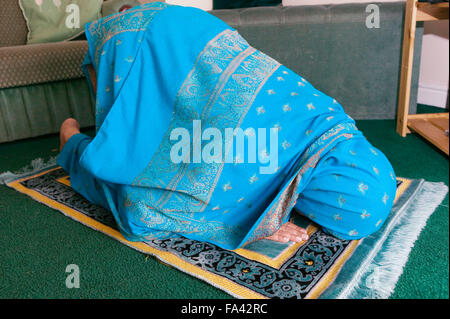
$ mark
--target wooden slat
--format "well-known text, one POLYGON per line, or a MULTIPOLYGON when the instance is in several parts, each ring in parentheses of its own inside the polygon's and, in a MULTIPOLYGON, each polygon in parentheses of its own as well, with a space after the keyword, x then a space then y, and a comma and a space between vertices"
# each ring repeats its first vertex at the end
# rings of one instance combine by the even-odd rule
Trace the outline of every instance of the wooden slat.
POLYGON ((449 155, 449 137, 445 135, 445 132, 428 121, 423 119, 413 119, 408 121, 408 126, 426 139, 437 147, 442 151, 448 155, 449 155))
POLYGON ((449 113, 425 113, 421 114, 410 114, 408 115, 408 119, 423 119, 438 118, 449 119, 449 113))
POLYGON ((427 21, 442 20, 449 19, 449 3, 439 3, 435 4, 427 3, 421 3, 417 2, 417 16, 416 21, 427 21))
POLYGON ((444 131, 449 129, 449 121, 448 119, 438 118, 432 118, 428 120, 428 121, 435 126, 444 131))
POLYGON ((447 2, 434 3, 424 2, 417 2, 417 6, 420 10, 421 9, 428 7, 434 7, 445 8, 449 8, 449 3, 447 2))

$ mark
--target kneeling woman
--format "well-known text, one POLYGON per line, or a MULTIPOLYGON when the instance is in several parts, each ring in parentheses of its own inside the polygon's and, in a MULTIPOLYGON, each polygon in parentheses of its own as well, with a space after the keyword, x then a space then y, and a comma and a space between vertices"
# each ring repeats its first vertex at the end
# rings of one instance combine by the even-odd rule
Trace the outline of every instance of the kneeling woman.
POLYGON ((197 9, 151 3, 93 22, 85 28, 90 48, 84 63, 84 69, 96 94, 96 135, 94 139, 79 133, 78 123, 72 119, 66 120, 61 127, 61 153, 57 162, 70 173, 72 187, 90 201, 111 210, 123 235, 133 242, 182 236, 195 240, 210 242, 226 249, 234 249, 263 238, 279 241, 301 241, 307 239, 306 231, 289 222, 291 212, 298 212, 310 218, 331 234, 344 239, 358 239, 373 233, 382 225, 392 206, 396 190, 395 174, 384 154, 369 143, 337 101, 317 90, 303 78, 251 46, 234 30, 216 17, 197 9), (246 156, 229 140, 240 140, 251 150, 246 156))

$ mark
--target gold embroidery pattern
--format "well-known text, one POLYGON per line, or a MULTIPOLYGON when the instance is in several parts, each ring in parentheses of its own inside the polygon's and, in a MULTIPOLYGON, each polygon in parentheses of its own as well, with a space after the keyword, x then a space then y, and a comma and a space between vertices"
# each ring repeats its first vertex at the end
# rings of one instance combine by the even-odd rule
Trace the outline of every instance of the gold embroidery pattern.
POLYGON ((99 55, 105 43, 115 36, 125 32, 134 32, 145 31, 147 27, 157 13, 170 6, 164 3, 156 2, 157 3, 144 4, 135 9, 131 9, 105 18, 94 21, 88 26, 89 32, 93 41, 93 46, 96 50, 94 55, 95 63, 98 66, 99 55))
POLYGON ((235 128, 239 126, 251 105, 261 86, 279 65, 276 61, 251 47, 247 43, 236 31, 226 30, 208 44, 207 49, 202 52, 194 67, 181 88, 177 97, 174 117, 159 148, 151 162, 135 181, 133 185, 159 188, 167 191, 153 204, 163 211, 179 211, 180 197, 191 200, 188 212, 194 212, 203 211, 206 207, 222 170, 223 164, 190 163, 174 164, 170 158, 170 149, 173 143, 169 138, 171 130, 177 127, 189 128, 194 120, 202 120, 202 127, 215 127, 220 129, 230 127, 235 128))

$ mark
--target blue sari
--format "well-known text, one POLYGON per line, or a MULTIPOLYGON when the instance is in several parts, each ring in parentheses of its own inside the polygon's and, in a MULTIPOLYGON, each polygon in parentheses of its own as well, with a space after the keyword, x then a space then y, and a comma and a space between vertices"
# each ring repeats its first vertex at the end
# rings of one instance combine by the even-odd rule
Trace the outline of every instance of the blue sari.
MULTIPOLYGON (((352 203, 371 203, 370 211, 384 219, 391 207, 395 194, 395 177, 392 168, 381 152, 369 144, 337 101, 317 90, 306 80, 270 57, 250 46, 237 32, 222 21, 198 9, 173 6, 158 2, 139 6, 88 24, 85 29, 90 48, 83 66, 93 65, 97 75, 96 112, 96 136, 92 140, 80 133, 70 138, 57 161, 70 172, 72 187, 90 200, 111 210, 123 235, 133 242, 182 236, 195 240, 210 242, 226 249, 234 249, 273 234, 288 220, 298 200, 303 202, 297 209, 339 236, 353 238, 363 236, 364 232, 337 227, 330 217, 317 218, 327 202, 329 208, 354 211, 358 224, 363 207, 352 203), (202 129, 217 128, 223 132, 227 128, 242 129, 247 140, 253 131, 248 128, 267 128, 277 132, 277 168, 269 174, 261 174, 261 163, 245 161, 245 154, 233 154, 232 161, 198 162, 194 161, 174 163, 170 152, 177 142, 171 133, 179 127, 195 136, 195 120, 200 120, 202 129), (359 152, 363 148, 375 158, 378 174, 364 163, 368 160, 363 157, 358 160, 351 152, 342 156, 353 156, 353 163, 340 165, 333 158, 348 141, 358 141, 363 147, 350 151, 359 152), (335 174, 341 169, 344 185, 335 186, 342 200, 330 197, 324 183, 331 187, 334 176, 325 169, 332 166, 335 174), (360 174, 355 185, 362 181, 367 194, 374 190, 373 201, 361 198, 361 193, 350 179, 360 174), (325 195, 321 201, 313 201, 320 187, 325 195), (311 188, 316 177, 325 181, 311 188), (308 190, 314 191, 310 199, 306 196, 308 190), (348 200, 343 208, 342 195, 348 200), (381 193, 387 196, 382 204, 381 193)), ((224 147, 223 156, 230 156, 230 148, 224 147)), ((268 153, 268 149, 258 147, 258 154, 268 153)), ((223 146, 229 142, 222 134, 223 146)), ((208 141, 202 140, 198 146, 203 147, 208 141)))

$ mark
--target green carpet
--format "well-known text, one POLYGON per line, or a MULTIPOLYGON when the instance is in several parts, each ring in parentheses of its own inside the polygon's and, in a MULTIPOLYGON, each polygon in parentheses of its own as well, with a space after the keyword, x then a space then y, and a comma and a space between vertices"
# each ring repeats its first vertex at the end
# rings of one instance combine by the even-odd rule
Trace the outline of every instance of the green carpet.
MULTIPOLYGON (((0 298, 233 298, 227 294, 195 278, 162 264, 152 257, 148 257, 55 211, 5 186, 0 184, 0 298), (80 269, 80 289, 68 289, 65 285, 66 274, 65 269, 68 264, 77 264, 80 269)), ((431 217, 413 249, 403 273, 391 298, 449 298, 449 202, 448 195, 431 217)), ((428 181, 449 183, 449 159, 417 134, 410 134, 404 139, 395 132, 395 120, 357 121, 358 126, 372 144, 384 152, 390 160, 398 176, 409 178, 422 178, 428 181)), ((58 136, 53 135, 39 138, 0 144, 0 171, 15 171, 29 164, 31 160, 39 157, 47 159, 58 154, 58 136)), ((437 112, 435 108, 420 106, 420 112, 437 112)))

